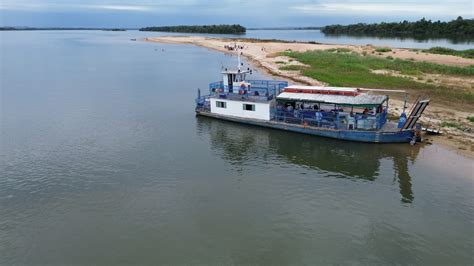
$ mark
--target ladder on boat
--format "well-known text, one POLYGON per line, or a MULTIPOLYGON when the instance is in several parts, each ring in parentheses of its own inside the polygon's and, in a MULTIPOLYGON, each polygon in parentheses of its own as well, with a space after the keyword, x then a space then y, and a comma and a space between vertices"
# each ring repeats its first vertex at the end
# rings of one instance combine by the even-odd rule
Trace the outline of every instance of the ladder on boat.
POLYGON ((416 123, 421 116, 424 111, 429 104, 430 100, 428 97, 419 97, 416 102, 412 107, 409 115, 404 125, 401 129, 402 130, 412 129, 415 127, 416 123))

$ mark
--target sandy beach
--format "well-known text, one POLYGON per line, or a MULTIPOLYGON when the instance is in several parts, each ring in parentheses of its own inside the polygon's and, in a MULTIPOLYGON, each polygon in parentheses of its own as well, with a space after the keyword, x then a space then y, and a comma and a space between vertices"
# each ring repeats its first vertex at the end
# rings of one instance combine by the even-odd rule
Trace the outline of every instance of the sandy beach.
MULTIPOLYGON (((189 44, 204 47, 221 52, 235 54, 235 51, 230 51, 224 46, 236 44, 244 47, 241 51, 243 56, 254 66, 273 76, 285 79, 295 84, 318 85, 325 85, 323 82, 304 76, 298 71, 289 71, 280 69, 282 65, 302 64, 297 61, 280 55, 281 52, 289 50, 299 52, 314 50, 324 50, 341 48, 348 49, 361 54, 368 54, 372 56, 385 57, 389 56, 396 58, 407 60, 422 61, 446 65, 465 67, 474 64, 474 60, 455 56, 424 53, 413 49, 397 48, 390 48, 391 52, 383 53, 377 53, 374 46, 368 45, 363 46, 310 43, 286 42, 272 42, 255 40, 215 38, 196 36, 165 36, 161 37, 146 38, 145 41, 169 44, 189 44)), ((423 124, 432 128, 439 128, 444 121, 457 121, 461 126, 457 128, 441 127, 443 134, 439 136, 425 136, 426 143, 436 142, 448 146, 457 152, 474 159, 474 136, 472 128, 472 122, 467 121, 466 117, 474 115, 474 106, 454 106, 449 104, 432 101, 422 119, 423 124)), ((436 83, 449 87, 454 87, 470 91, 474 89, 474 78, 448 75, 427 75, 426 79, 433 79, 436 83)), ((391 98, 391 111, 394 116, 398 116, 403 109, 403 102, 399 99, 391 98)), ((380 70, 374 70, 374 73, 384 75, 401 75, 390 71, 380 70)), ((415 78, 408 75, 407 78, 415 78)))

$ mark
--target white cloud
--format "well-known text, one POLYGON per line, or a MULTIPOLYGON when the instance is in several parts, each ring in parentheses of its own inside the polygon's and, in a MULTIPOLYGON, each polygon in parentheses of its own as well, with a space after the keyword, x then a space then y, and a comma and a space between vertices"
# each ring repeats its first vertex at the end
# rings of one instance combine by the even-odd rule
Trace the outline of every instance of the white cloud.
POLYGON ((473 7, 474 0, 348 0, 260 0, 256 1, 242 0, 122 0, 0 0, 0 10, 38 11, 45 12, 73 12, 90 11, 142 13, 147 12, 151 13, 170 14, 185 13, 195 15, 225 16, 227 14, 241 14, 241 17, 266 20, 269 16, 273 18, 305 15, 318 16, 352 16, 403 17, 432 17, 451 17, 460 15, 466 17, 473 17, 474 13, 473 7))
POLYGON ((150 6, 130 5, 79 5, 75 7, 82 8, 91 9, 108 10, 127 11, 148 12, 156 10, 154 9, 156 8, 150 6))
POLYGON ((402 2, 398 1, 394 2, 381 2, 373 3, 365 1, 353 1, 334 3, 328 2, 324 2, 313 4, 294 5, 290 7, 293 9, 308 14, 320 14, 351 15, 362 15, 366 14, 371 15, 385 16, 402 15, 435 16, 440 16, 449 14, 457 16, 458 15, 470 17, 474 16, 473 7, 474 2, 469 0, 470 1, 438 1, 434 2, 428 1, 419 1, 415 4, 413 1, 407 2, 402 2))
POLYGON ((47 11, 68 10, 87 9, 91 10, 95 9, 100 10, 106 10, 127 11, 148 12, 153 10, 153 8, 149 6, 133 5, 115 5, 111 4, 107 5, 97 5, 91 4, 87 5, 79 4, 65 4, 51 3, 47 4, 27 3, 0 3, 0 9, 9 10, 35 11, 47 11))
POLYGON ((0 0, 0 10, 42 11, 65 11, 88 10, 101 10, 118 11, 139 12, 168 11, 174 8, 178 9, 191 4, 196 0, 177 0, 172 3, 167 3, 167 1, 161 1, 160 3, 147 1, 137 1, 130 3, 131 1, 125 1, 117 0, 113 1, 99 0, 86 0, 82 1, 78 0, 68 1, 46 1, 30 0, 28 1, 0 0))

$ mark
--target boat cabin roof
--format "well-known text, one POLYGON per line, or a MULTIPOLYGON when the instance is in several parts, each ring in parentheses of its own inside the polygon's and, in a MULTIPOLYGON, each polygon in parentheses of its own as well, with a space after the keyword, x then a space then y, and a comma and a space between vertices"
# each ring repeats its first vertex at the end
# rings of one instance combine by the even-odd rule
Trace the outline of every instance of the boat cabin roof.
POLYGON ((277 100, 285 100, 296 101, 313 102, 324 103, 341 105, 352 106, 372 107, 380 105, 387 100, 388 100, 388 96, 384 95, 377 95, 365 93, 360 93, 354 96, 340 95, 329 94, 311 93, 307 93, 283 92, 277 96, 277 100))
POLYGON ((220 73, 223 74, 237 74, 250 73, 250 69, 242 69, 244 70, 236 69, 225 69, 225 70, 220 73))

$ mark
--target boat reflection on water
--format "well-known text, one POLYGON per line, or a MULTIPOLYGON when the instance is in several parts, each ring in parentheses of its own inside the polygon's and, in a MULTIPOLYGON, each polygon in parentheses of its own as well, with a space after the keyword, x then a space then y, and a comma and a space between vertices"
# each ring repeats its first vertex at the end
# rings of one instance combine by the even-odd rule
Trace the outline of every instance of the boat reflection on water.
POLYGON ((211 149, 234 167, 236 171, 254 167, 271 167, 277 164, 285 163, 315 170, 319 175, 340 178, 350 178, 356 180, 363 180, 374 181, 381 175, 393 176, 393 183, 398 181, 402 202, 411 203, 414 199, 411 180, 408 165, 414 163, 422 145, 376 144, 359 143, 346 141, 336 140, 277 130, 255 127, 203 117, 196 117, 198 134, 202 136, 209 136, 211 149), (392 162, 393 166, 387 170, 385 166, 381 169, 382 161, 392 162))

